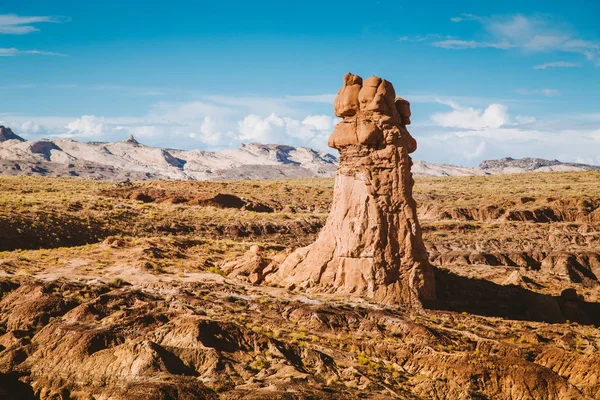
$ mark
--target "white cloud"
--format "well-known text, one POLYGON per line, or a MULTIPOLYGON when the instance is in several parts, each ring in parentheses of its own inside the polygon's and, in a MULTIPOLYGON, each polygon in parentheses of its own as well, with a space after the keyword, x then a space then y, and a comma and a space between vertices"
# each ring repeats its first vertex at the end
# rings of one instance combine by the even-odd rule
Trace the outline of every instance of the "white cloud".
MULTIPOLYGON (((314 112, 306 102, 295 102, 285 97, 255 101, 250 97, 232 97, 231 101, 221 96, 216 103, 205 97, 193 102, 168 103, 163 102, 151 107, 145 115, 133 117, 116 117, 88 115, 68 118, 0 115, 4 125, 11 126, 16 133, 30 139, 45 137, 71 137, 80 140, 109 141, 124 140, 132 132, 141 143, 156 146, 190 149, 197 148, 212 150, 235 147, 253 141, 303 146, 330 151, 326 141, 339 120, 325 111, 314 112), (251 103, 259 103, 267 107, 261 111, 251 103), (278 113, 282 109, 292 109, 288 114, 278 113)), ((460 97, 452 98, 437 98, 425 96, 421 101, 436 101, 449 107, 448 111, 435 113, 426 121, 417 121, 408 128, 419 143, 419 148, 415 155, 417 159, 466 165, 474 165, 482 160, 509 156, 555 158, 565 161, 585 160, 591 163, 600 163, 597 149, 600 142, 600 115, 592 114, 562 115, 557 121, 521 115, 511 116, 504 100, 460 97)))
POLYGON ((579 117, 585 120, 597 122, 600 122, 600 113, 592 113, 588 114, 583 114, 579 115, 579 117))
POLYGON ((89 115, 67 118, 56 118, 16 116, 7 116, 7 125, 16 127, 15 132, 27 132, 29 138, 36 139, 42 135, 50 137, 68 137, 80 140, 109 141, 124 140, 130 132, 143 143, 155 146, 183 148, 200 148, 210 150, 236 147, 243 142, 281 143, 297 146, 306 146, 326 150, 328 137, 333 130, 338 119, 331 116, 312 112, 323 108, 319 96, 308 96, 300 102, 293 96, 278 98, 264 98, 248 96, 202 96, 199 100, 186 102, 159 102, 149 108, 145 115, 134 117, 116 117, 89 115), (31 128, 40 125, 39 129, 31 128))
MULTIPOLYGON (((34 25, 41 23, 61 23, 69 21, 70 18, 49 16, 20 16, 13 14, 0 14, 0 35, 4 34, 17 35, 22 35, 38 31, 39 29, 34 25)), ((8 48, 0 48, 0 57, 12 57, 20 55, 34 55, 57 56, 65 56, 64 54, 56 52, 33 49, 29 50, 21 50, 14 47, 8 48)))
POLYGON ((554 89, 550 89, 546 88, 547 89, 542 89, 541 91, 544 95, 549 97, 552 96, 556 96, 560 95, 560 93, 559 91, 554 89))
POLYGON ((66 57, 68 55, 66 55, 62 53, 48 51, 32 50, 24 50, 19 52, 21 54, 43 55, 50 56, 66 57))
POLYGON ((562 46, 568 42, 568 36, 539 35, 534 35, 530 40, 523 44, 523 47, 528 50, 535 51, 546 51, 551 50, 558 49, 562 46))
MULTIPOLYGON (((583 39, 575 36, 572 32, 571 27, 547 16, 525 16, 519 14, 501 17, 483 17, 470 14, 465 14, 452 18, 452 22, 475 21, 479 22, 486 33, 488 40, 481 41, 453 39, 431 42, 433 46, 451 49, 493 48, 506 50, 513 48, 519 48, 526 52, 544 52, 557 51, 567 53, 577 53, 583 55, 590 61, 597 62, 600 57, 600 42, 583 39)), ((565 66, 572 63, 559 64, 549 63, 546 67, 551 66, 565 66)), ((543 64, 538 69, 545 69, 543 64)))
POLYGON ((568 62, 560 61, 556 61, 558 62, 550 62, 534 66, 533 69, 544 69, 544 70, 548 68, 565 68, 578 67, 581 65, 580 64, 568 62))
POLYGON ((315 95, 293 96, 286 96, 285 99, 294 102, 307 102, 322 103, 333 104, 334 100, 337 95, 335 94, 324 94, 320 95, 315 95))
POLYGON ((294 145, 305 145, 318 148, 323 149, 328 137, 333 130, 335 123, 333 118, 325 115, 309 116, 302 120, 278 116, 280 115, 272 114, 265 118, 255 115, 248 115, 242 120, 238 122, 239 139, 243 141, 254 141, 262 143, 284 143, 294 145))
POLYGON ((510 116, 506 106, 499 104, 492 104, 484 108, 466 107, 448 100, 438 102, 453 108, 450 112, 433 114, 431 118, 433 124, 427 125, 420 124, 417 130, 413 124, 411 132, 420 145, 415 157, 423 160, 463 165, 474 165, 485 159, 496 159, 504 157, 537 157, 572 162, 583 162, 600 165, 600 157, 597 150, 600 139, 600 117, 595 115, 562 115, 559 120, 538 119, 534 117, 518 115, 514 118, 510 116))
POLYGON ((292 105, 284 98, 278 98, 251 96, 234 96, 212 95, 203 97, 204 100, 215 104, 220 107, 234 111, 242 111, 255 114, 264 114, 267 112, 285 115, 292 115, 298 108, 292 105))
POLYGON ((531 116, 527 116, 517 115, 515 118, 516 123, 520 125, 530 124, 536 122, 537 120, 536 118, 531 116))
POLYGON ((235 138, 235 132, 228 131, 224 131, 220 128, 217 120, 210 116, 205 116, 199 129, 200 133, 190 133, 190 137, 211 146, 218 146, 223 144, 232 142, 235 138))
POLYGON ((434 40, 436 41, 445 40, 450 40, 455 39, 454 37, 449 35, 431 34, 426 35, 408 36, 402 36, 396 41, 401 42, 430 42, 434 40))
POLYGON ((486 48, 507 49, 515 46, 507 42, 477 42, 473 40, 468 41, 452 39, 448 40, 439 41, 432 43, 433 46, 448 49, 463 49, 482 48, 486 48))
POLYGON ((528 89, 524 89, 520 88, 515 90, 516 92, 520 94, 527 95, 542 94, 548 97, 557 96, 561 95, 559 94, 561 93, 557 90, 548 88, 542 89, 532 89, 534 90, 528 89))
POLYGON ((217 119, 231 117, 236 114, 235 110, 229 107, 214 104, 204 101, 192 101, 190 102, 160 102, 151 107, 149 114, 155 118, 168 121, 187 121, 196 119, 200 116, 203 121, 204 115, 209 115, 217 119))
POLYGON ((415 155, 418 159, 431 161, 464 165, 474 165, 485 159, 496 159, 504 157, 520 158, 525 157, 536 157, 548 159, 558 159, 565 162, 583 162, 593 164, 600 164, 600 157, 597 151, 598 144, 600 140, 600 130, 578 129, 563 129, 541 130, 534 127, 526 128, 518 126, 510 127, 491 128, 482 130, 429 131, 415 136, 419 144, 419 149, 415 155))
POLYGON ((70 19, 65 17, 47 16, 20 16, 13 14, 0 14, 0 34, 6 34, 19 35, 28 34, 40 30, 34 26, 40 23, 61 23, 70 21, 70 19))
POLYGON ((20 55, 39 55, 54 56, 65 57, 66 55, 61 53, 45 51, 35 50, 21 50, 14 48, 0 48, 0 57, 12 57, 20 55))
POLYGON ((67 131, 67 136, 80 136, 91 137, 100 136, 104 133, 105 129, 104 119, 97 117, 93 115, 85 115, 73 121, 72 121, 66 125, 67 131))
POLYGON ((168 147, 177 147, 173 142, 185 138, 196 138, 192 133, 193 127, 185 125, 164 121, 159 119, 153 120, 146 117, 123 117, 115 118, 101 117, 93 115, 85 115, 78 118, 71 119, 61 125, 53 124, 50 137, 72 138, 77 140, 110 141, 124 140, 130 134, 151 142, 156 141, 160 142, 159 146, 168 147))
POLYGON ((166 94, 165 92, 156 90, 144 90, 146 91, 141 91, 136 94, 139 96, 162 96, 166 94))
POLYGON ((45 131, 42 125, 37 124, 32 121, 25 121, 24 123, 20 124, 19 125, 17 129, 21 132, 24 132, 30 134, 39 134, 45 131))
POLYGON ((484 141, 480 141, 471 152, 463 153, 465 157, 466 158, 471 160, 475 159, 479 159, 485 152, 487 147, 487 143, 484 141))
POLYGON ((456 23, 466 21, 478 21, 482 18, 478 16, 473 14, 463 13, 458 17, 454 17, 450 18, 451 21, 456 23))
POLYGON ((341 119, 337 118, 333 118, 329 116, 325 115, 309 115, 302 121, 303 125, 312 126, 318 130, 325 131, 333 131, 335 126, 341 119))
POLYGON ((453 111, 444 113, 437 113, 432 115, 432 120, 440 126, 452 128, 473 129, 479 130, 489 128, 497 128, 509 123, 507 107, 500 104, 491 104, 485 110, 468 107, 464 107, 452 102, 444 102, 440 101, 440 103, 445 104, 452 107, 453 111))
POLYGON ((534 129, 525 129, 518 127, 501 127, 499 128, 490 128, 479 130, 475 130, 455 131, 447 134, 446 136, 451 138, 453 137, 457 138, 472 137, 483 139, 491 139, 496 141, 507 142, 514 144, 521 143, 533 140, 543 140, 546 132, 534 129))
POLYGON ((272 114, 264 119, 257 115, 247 115, 242 121, 238 122, 241 140, 262 142, 263 143, 271 143, 279 137, 283 136, 285 132, 286 126, 285 120, 276 114, 272 114))
POLYGON ((0 48, 0 57, 16 56, 19 52, 19 50, 15 48, 0 48))
POLYGON ((23 137, 28 138, 34 136, 36 137, 51 136, 54 132, 43 124, 36 122, 32 120, 25 119, 20 121, 10 120, 0 120, 0 125, 10 126, 16 134, 17 133, 23 137))
POLYGON ((218 133, 218 131, 215 119, 210 116, 205 116, 202 124, 200 128, 201 133, 206 136, 209 136, 214 135, 218 133))

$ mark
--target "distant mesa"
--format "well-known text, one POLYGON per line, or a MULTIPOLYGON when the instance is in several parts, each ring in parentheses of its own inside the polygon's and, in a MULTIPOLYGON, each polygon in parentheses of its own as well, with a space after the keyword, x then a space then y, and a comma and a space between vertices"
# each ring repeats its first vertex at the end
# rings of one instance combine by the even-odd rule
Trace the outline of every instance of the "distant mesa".
POLYGON ((486 160, 481 163, 478 168, 483 171, 494 173, 527 172, 575 171, 600 170, 600 166, 578 163, 562 162, 556 159, 550 160, 539 158, 527 158, 515 159, 511 157, 507 157, 497 160, 486 160))
POLYGON ((0 142, 4 142, 10 140, 16 140, 22 142, 26 141, 25 139, 17 135, 8 127, 2 126, 0 124, 0 142))
POLYGON ((131 133, 127 139, 116 142, 87 142, 74 140, 70 138, 61 138, 26 141, 15 134, 7 127, 0 127, 0 175, 40 175, 45 176, 90 178, 96 180, 121 180, 128 179, 137 180, 160 179, 195 180, 233 180, 289 178, 332 177, 337 169, 337 157, 324 152, 304 147, 295 147, 286 145, 250 143, 235 149, 216 151, 165 149, 140 144, 131 133), (13 168, 16 162, 20 168, 13 168))
MULTIPOLYGON (((239 148, 216 151, 164 149, 143 145, 131 133, 127 139, 116 142, 82 142, 69 138, 40 139, 28 141, 17 135, 8 127, 0 126, 0 175, 76 176, 101 180, 117 180, 129 179, 233 180, 287 178, 331 177, 335 175, 338 163, 337 157, 326 152, 306 147, 294 147, 289 145, 252 143, 242 144, 239 148), (16 161, 23 169, 1 168, 4 164, 12 166, 16 161)), ((515 159, 509 157, 497 160, 485 160, 477 167, 467 167, 416 160, 411 170, 414 176, 471 176, 531 172, 574 171, 600 170, 600 166, 534 158, 515 159)), ((345 140, 376 140, 380 132, 369 130, 369 124, 361 124, 356 131, 357 138, 353 137, 352 124, 344 123, 340 130, 350 128, 350 136, 346 137, 342 131, 329 139, 339 146, 345 140)), ((404 116, 403 123, 410 124, 410 116, 404 116)), ((399 107, 407 107, 400 101, 399 107)))

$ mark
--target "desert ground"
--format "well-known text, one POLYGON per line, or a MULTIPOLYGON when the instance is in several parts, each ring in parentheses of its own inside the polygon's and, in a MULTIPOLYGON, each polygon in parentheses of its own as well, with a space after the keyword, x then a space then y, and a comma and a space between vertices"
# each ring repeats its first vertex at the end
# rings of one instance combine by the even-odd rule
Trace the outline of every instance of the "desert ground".
POLYGON ((415 179, 414 195, 430 261, 435 267, 436 301, 421 308, 379 304, 360 298, 287 289, 270 284, 254 284, 253 268, 314 241, 325 221, 332 198, 333 178, 211 182, 185 181, 102 182, 74 178, 0 177, 0 399, 351 399, 599 399, 600 389, 600 171, 415 179), (231 260, 245 259, 247 269, 231 270, 231 260))

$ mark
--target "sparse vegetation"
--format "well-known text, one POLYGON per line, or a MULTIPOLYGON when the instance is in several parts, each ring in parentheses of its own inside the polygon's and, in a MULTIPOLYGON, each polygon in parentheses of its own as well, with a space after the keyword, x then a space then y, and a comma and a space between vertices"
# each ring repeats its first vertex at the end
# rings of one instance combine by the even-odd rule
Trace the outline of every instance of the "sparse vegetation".
POLYGON ((109 286, 116 288, 119 288, 129 284, 123 279, 118 277, 113 279, 112 279, 109 284, 109 286))
MULTIPOLYGON (((340 398, 374 394, 403 398, 427 397, 427 389, 454 390, 448 398, 461 397, 472 385, 472 375, 488 398, 502 398, 487 382, 501 382, 510 367, 531 373, 540 365, 559 382, 566 381, 590 397, 599 390, 590 377, 600 377, 594 366, 600 355, 600 330, 575 313, 551 324, 539 320, 526 308, 536 299, 560 298, 563 288, 576 288, 578 305, 600 303, 600 286, 583 273, 579 284, 563 273, 575 259, 575 272, 595 267, 593 255, 600 253, 598 172, 459 178, 418 178, 415 188, 424 236, 433 263, 439 267, 440 293, 460 294, 444 304, 447 309, 406 310, 395 306, 384 307, 339 294, 314 295, 299 287, 291 291, 275 286, 256 286, 229 278, 221 268, 224 262, 243 255, 253 244, 259 244, 269 259, 287 248, 307 244, 315 238, 327 215, 333 183, 331 179, 306 179, 254 182, 135 182, 138 187, 162 189, 171 196, 189 196, 195 192, 228 193, 268 205, 275 210, 269 213, 167 202, 144 203, 114 195, 111 183, 70 179, 0 178, 0 339, 17 347, 0 347, 0 357, 27 356, 19 368, 35 364, 41 375, 56 374, 64 364, 62 346, 91 352, 83 343, 65 344, 66 339, 100 337, 94 356, 122 354, 136 358, 145 351, 158 357, 148 367, 153 379, 166 373, 157 366, 190 356, 194 363, 168 364, 168 368, 194 368, 186 373, 206 376, 207 388, 222 394, 240 387, 290 387, 308 397, 325 386, 340 398), (490 303, 481 304, 491 292, 502 302, 490 312, 490 303), (572 371, 567 378, 555 372, 567 359, 572 371), (548 210, 552 210, 556 220, 540 221, 548 210), (452 371, 452 385, 448 385, 443 371, 452 371)), ((76 372, 82 380, 99 372, 79 363, 76 372)), ((104 388, 122 384, 116 378, 103 376, 104 388)))

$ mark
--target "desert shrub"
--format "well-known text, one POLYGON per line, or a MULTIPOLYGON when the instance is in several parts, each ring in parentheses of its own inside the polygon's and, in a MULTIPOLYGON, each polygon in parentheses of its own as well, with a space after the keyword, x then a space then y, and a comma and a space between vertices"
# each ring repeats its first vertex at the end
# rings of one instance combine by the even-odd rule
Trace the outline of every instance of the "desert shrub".
POLYGON ((225 272, 218 267, 216 266, 212 266, 208 268, 207 267, 207 271, 213 273, 223 276, 225 276, 225 272))
POLYGON ((371 361, 369 357, 367 355, 363 354, 359 354, 357 357, 357 362, 361 365, 368 365, 371 361))
POLYGON ((265 369, 269 367, 269 362, 263 359, 256 359, 252 364, 252 368, 259 371, 265 369))
POLYGON ((109 282, 109 286, 115 288, 119 288, 130 284, 123 279, 119 277, 118 277, 116 278, 115 278, 109 282))

